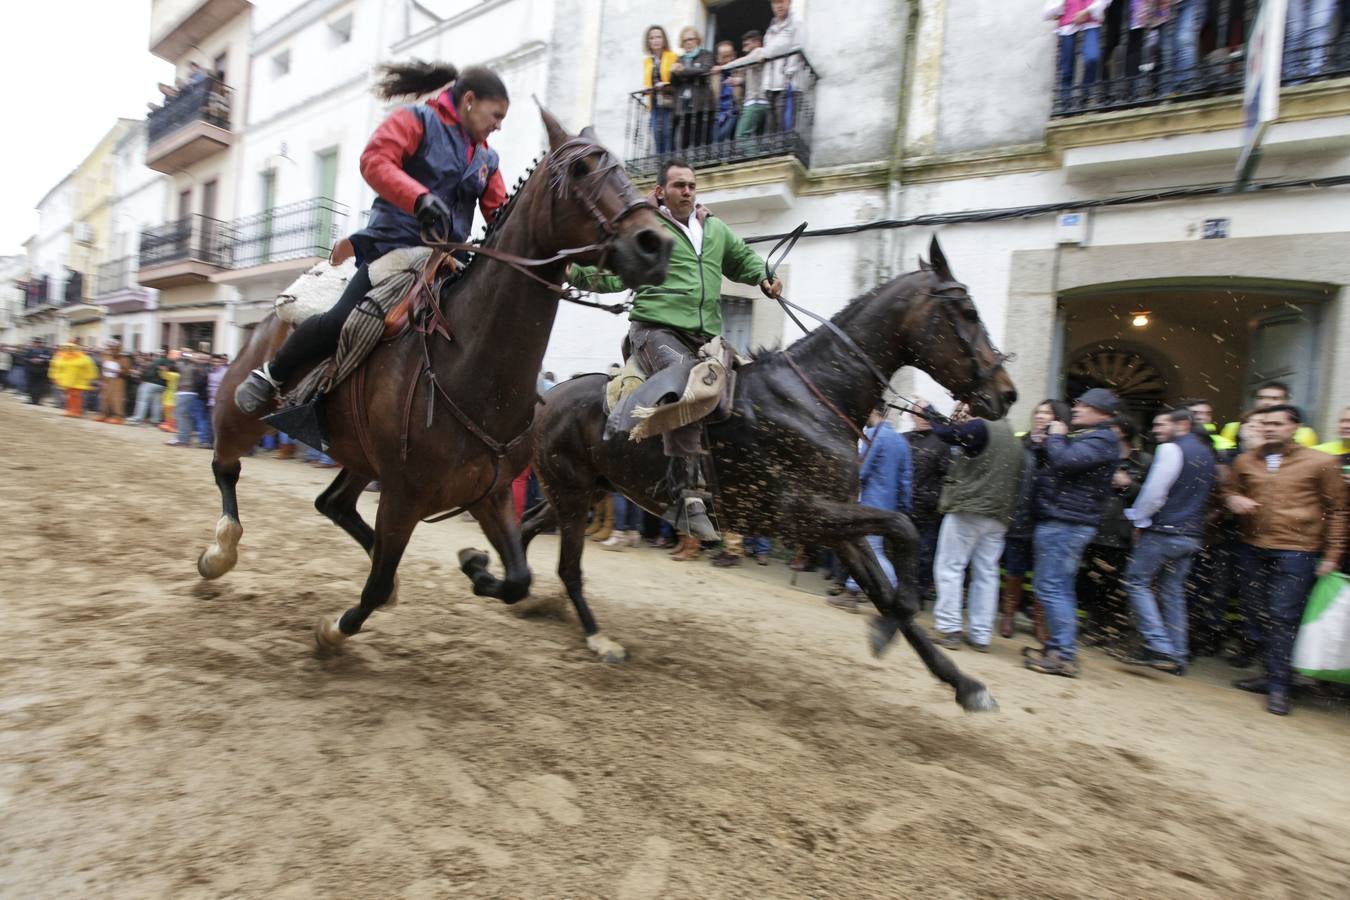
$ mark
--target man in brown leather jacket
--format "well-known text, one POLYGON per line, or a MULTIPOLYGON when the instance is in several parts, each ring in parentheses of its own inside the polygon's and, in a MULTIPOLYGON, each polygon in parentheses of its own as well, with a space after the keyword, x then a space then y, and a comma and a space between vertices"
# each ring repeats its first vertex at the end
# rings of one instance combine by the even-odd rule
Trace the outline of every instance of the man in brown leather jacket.
POLYGON ((1299 445, 1294 439, 1303 419, 1298 408, 1281 403, 1257 414, 1264 444, 1237 457, 1223 495, 1228 508, 1238 516, 1243 541, 1239 580, 1245 609, 1256 611, 1262 627, 1266 676, 1235 681, 1235 687, 1268 695, 1267 711, 1282 716, 1290 711, 1291 658, 1295 638, 1307 598, 1316 579, 1334 570, 1345 548, 1345 492, 1337 458, 1299 445))

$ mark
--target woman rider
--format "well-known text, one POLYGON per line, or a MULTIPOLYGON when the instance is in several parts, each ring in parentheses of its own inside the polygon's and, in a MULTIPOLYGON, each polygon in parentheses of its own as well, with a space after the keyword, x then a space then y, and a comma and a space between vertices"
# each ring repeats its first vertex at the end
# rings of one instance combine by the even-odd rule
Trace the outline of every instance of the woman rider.
POLYGON ((271 361, 252 371, 236 390, 235 402, 244 413, 254 415, 266 408, 288 379, 335 352, 344 321, 371 288, 367 266, 393 249, 421 245, 423 231, 433 240, 465 241, 471 228, 475 202, 489 224, 507 199, 496 153, 487 146, 487 137, 500 128, 509 106, 508 92, 499 76, 488 68, 473 66, 460 73, 450 64, 415 63, 384 66, 376 92, 383 99, 420 95, 446 84, 446 89, 426 104, 401 106, 378 127, 361 156, 362 175, 377 194, 366 227, 350 237, 359 267, 334 307, 299 324, 271 361))

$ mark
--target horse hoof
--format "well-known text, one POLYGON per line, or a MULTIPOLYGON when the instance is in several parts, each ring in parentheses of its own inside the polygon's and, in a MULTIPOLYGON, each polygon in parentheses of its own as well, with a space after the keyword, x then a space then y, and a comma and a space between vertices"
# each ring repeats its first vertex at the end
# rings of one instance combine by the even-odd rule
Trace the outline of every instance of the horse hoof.
POLYGON ((464 548, 458 552, 458 559, 462 573, 472 577, 474 571, 485 568, 489 565, 490 559, 487 552, 473 548, 464 548))
POLYGON ((626 650, 621 644, 602 635, 598 634, 587 637, 587 645, 599 658, 601 662, 612 664, 618 664, 626 661, 626 650))
POLYGON ((237 547, 242 534, 242 525, 236 520, 228 516, 222 516, 217 522, 213 543, 200 554, 197 563, 197 568, 200 576, 208 580, 218 578, 229 572, 237 563, 237 547))
POLYGON ((999 708, 998 704, 988 689, 981 685, 974 690, 965 694, 959 698, 959 703, 966 712, 996 712, 999 708))
POLYGON ((868 624, 868 636, 870 648, 874 657, 881 657, 889 648, 900 628, 899 620, 890 616, 872 616, 868 624))
POLYGON ((314 631, 317 649, 320 655, 330 655, 340 651, 348 637, 338 628, 339 615, 330 617, 321 617, 316 624, 314 631))

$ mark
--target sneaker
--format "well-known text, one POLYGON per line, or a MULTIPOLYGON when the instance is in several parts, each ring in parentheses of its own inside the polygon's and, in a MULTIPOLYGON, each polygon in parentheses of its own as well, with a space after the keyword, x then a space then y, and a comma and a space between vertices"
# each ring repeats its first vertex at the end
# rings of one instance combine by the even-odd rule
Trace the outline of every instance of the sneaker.
POLYGON ((1267 699, 1266 708, 1269 713, 1280 716, 1285 716, 1289 714, 1291 710, 1291 703, 1288 691, 1278 690, 1273 690, 1269 692, 1267 699))
POLYGON ((600 543, 601 548, 610 551, 621 551, 630 545, 622 532, 612 532, 608 538, 600 543))
POLYGON ((1269 693, 1269 685, 1266 677, 1263 675, 1249 678, 1235 680, 1232 685, 1240 690, 1254 693, 1263 694, 1269 693))
POLYGON ((961 632, 953 632, 949 633, 935 630, 933 633, 934 637, 934 642, 939 646, 949 650, 957 650, 961 649, 963 642, 963 637, 961 632))
POLYGON ((1119 660, 1126 665, 1141 667, 1147 667, 1172 674, 1181 675, 1184 671, 1185 667, 1183 663, 1145 647, 1140 652, 1124 654, 1119 660))
POLYGON ((712 566, 725 568, 730 567, 737 567, 741 565, 741 557, 730 553, 722 552, 713 558, 712 562, 712 566))
POLYGON ((769 566, 769 558, 768 554, 760 554, 755 554, 754 557, 756 564, 762 566, 769 566))
POLYGON ((987 653, 990 651, 990 647, 989 643, 981 643, 974 640, 967 635, 964 639, 965 644, 980 653, 987 653))
POLYGON ((243 382, 236 388, 234 399, 239 409, 247 415, 256 415, 272 403, 280 389, 280 384, 271 376, 269 364, 265 364, 261 367, 253 370, 243 382))
POLYGON ((825 600, 828 606, 845 611, 856 613, 861 612, 861 604, 857 593, 849 592, 840 596, 830 597, 825 600))

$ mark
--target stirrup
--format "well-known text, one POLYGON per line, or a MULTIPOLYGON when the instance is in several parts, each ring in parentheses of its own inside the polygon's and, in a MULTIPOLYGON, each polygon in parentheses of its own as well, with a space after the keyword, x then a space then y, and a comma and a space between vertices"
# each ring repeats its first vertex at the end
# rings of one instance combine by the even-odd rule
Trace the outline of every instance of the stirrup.
POLYGON ((234 399, 239 409, 247 415, 253 416, 272 403, 282 385, 270 374, 270 364, 266 363, 264 365, 251 371, 246 379, 236 388, 234 399))
POLYGON ((713 525, 707 512, 704 493, 694 491, 685 491, 679 501, 667 508, 663 518, 677 530, 686 532, 704 541, 713 541, 720 540, 721 536, 713 525))

